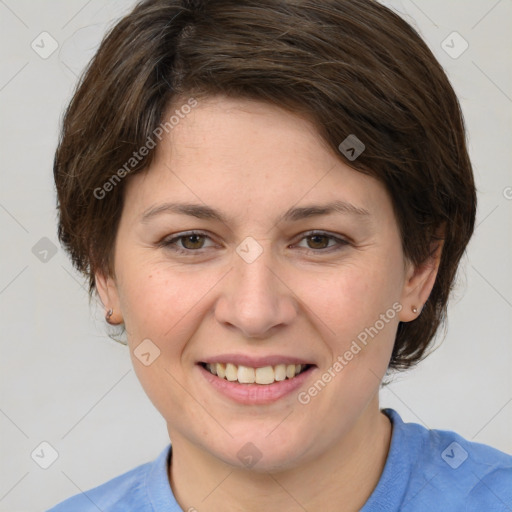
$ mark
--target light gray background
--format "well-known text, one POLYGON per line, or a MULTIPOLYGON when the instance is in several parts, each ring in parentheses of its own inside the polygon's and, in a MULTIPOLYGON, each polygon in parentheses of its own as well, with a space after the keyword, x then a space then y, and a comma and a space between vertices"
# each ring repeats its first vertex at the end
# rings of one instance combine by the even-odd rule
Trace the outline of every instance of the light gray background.
MULTIPOLYGON (((0 238, 1 389, 0 412, 1 450, 0 512, 45 510, 66 497, 88 489, 155 457, 168 442, 165 423, 143 392, 133 372, 127 348, 108 339, 101 309, 89 306, 83 279, 75 273, 61 247, 55 255, 34 254, 31 249, 45 236, 57 246, 52 164, 60 119, 81 70, 91 56, 107 26, 134 4, 130 1, 78 0, 0 0, 1 67, 0 72, 1 137, 0 238), (58 459, 45 471, 30 456, 43 440, 51 444, 58 453, 58 459), (42 59, 30 46, 34 40, 40 47, 43 30, 56 40, 58 48, 49 58, 42 59)), ((479 193, 477 228, 464 261, 450 309, 447 337, 438 350, 413 371, 400 375, 382 394, 382 405, 396 408, 405 420, 417 422, 431 428, 454 430, 467 438, 512 453, 512 293, 511 256, 512 250, 511 65, 512 45, 509 33, 512 11, 511 0, 404 1, 385 2, 397 6, 418 28, 446 70, 460 98, 469 132, 469 145, 479 193), (446 53, 440 44, 455 30, 469 43, 469 48, 455 60, 446 53)), ((461 41, 449 41, 457 51, 461 41)), ((45 39, 45 51, 51 48, 49 39, 45 39)))

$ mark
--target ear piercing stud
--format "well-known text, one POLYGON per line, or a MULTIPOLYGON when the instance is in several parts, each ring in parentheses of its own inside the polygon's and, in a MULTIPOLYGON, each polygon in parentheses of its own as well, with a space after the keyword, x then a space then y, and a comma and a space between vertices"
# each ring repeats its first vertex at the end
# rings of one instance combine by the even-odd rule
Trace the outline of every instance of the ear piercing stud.
POLYGON ((109 309, 106 314, 105 317, 106 322, 112 325, 113 325, 110 319, 113 314, 113 309, 109 309))

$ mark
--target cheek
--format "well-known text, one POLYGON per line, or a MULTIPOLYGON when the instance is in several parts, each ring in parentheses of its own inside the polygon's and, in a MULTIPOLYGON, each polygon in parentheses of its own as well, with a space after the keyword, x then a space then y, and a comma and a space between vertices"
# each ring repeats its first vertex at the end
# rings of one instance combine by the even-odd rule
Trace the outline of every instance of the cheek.
POLYGON ((391 253, 388 260, 368 254, 364 257, 335 269, 322 279, 308 279, 310 286, 303 279, 301 285, 297 284, 297 296, 301 297, 309 310, 308 315, 323 342, 328 354, 328 360, 324 361, 326 368, 332 367, 335 361, 339 364, 332 370, 336 376, 331 391, 332 406, 354 406, 365 401, 378 385, 380 379, 386 372, 394 343, 398 321, 400 281, 399 266, 391 253))
POLYGON ((341 266, 320 279, 312 275, 306 279, 298 275, 294 285, 297 297, 302 298, 311 318, 316 319, 316 323, 323 326, 323 330, 341 340, 346 340, 350 337, 355 336, 366 327, 373 325, 393 304, 400 297, 399 290, 399 279, 396 272, 391 268, 378 262, 369 264, 359 263, 341 266))
POLYGON ((123 311, 127 327, 131 327, 130 331, 141 335, 148 336, 152 335, 160 339, 167 334, 171 335, 173 330, 200 301, 205 292, 209 281, 205 275, 175 272, 163 269, 156 269, 147 265, 141 265, 137 268, 128 269, 122 282, 123 311))
POLYGON ((191 362, 186 360, 187 343, 193 336, 201 320, 203 305, 209 291, 219 279, 204 272, 179 272, 164 265, 157 269, 152 263, 140 264, 122 267, 125 272, 120 276, 122 304, 124 318, 133 367, 142 386, 155 407, 161 412, 178 409, 191 398, 184 390, 185 375, 183 366, 191 362), (144 364, 144 360, 138 358, 142 352, 150 352, 150 364, 144 364))

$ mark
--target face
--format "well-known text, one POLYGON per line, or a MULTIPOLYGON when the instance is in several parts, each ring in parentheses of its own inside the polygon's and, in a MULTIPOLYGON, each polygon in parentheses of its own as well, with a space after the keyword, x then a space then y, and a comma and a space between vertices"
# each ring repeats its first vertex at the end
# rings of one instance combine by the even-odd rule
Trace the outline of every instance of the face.
POLYGON ((132 176, 126 184, 125 200, 115 245, 115 278, 97 275, 98 289, 104 303, 122 314, 134 367, 145 391, 167 422, 173 446, 187 446, 197 454, 241 467, 245 453, 262 458, 254 468, 295 467, 340 443, 356 426, 370 406, 375 406, 380 382, 387 369, 399 321, 412 321, 411 305, 421 306, 433 283, 425 272, 412 268, 404 258, 398 228, 387 191, 377 180, 353 170, 323 144, 312 123, 262 102, 216 97, 201 101, 160 141, 155 160, 145 173, 132 176), (213 375, 203 363, 222 374, 220 363, 230 363, 227 378, 213 375), (297 377, 290 369, 291 364, 307 365, 297 377), (227 379, 256 380, 252 385, 227 379))

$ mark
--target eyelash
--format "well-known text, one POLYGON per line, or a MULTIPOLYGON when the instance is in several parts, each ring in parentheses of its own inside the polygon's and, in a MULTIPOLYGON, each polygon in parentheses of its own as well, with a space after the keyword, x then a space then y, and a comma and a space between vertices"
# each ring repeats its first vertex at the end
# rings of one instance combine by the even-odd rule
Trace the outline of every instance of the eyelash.
MULTIPOLYGON (((190 236, 198 235, 211 239, 207 234, 199 231, 191 231, 182 233, 169 239, 165 239, 159 242, 158 246, 171 250, 176 253, 191 256, 194 254, 202 254, 204 250, 203 248, 197 249, 189 249, 179 248, 176 244, 176 242, 190 236)), ((318 254, 323 253, 329 253, 340 250, 345 246, 350 245, 350 242, 344 239, 322 231, 311 231, 303 234, 303 235, 299 242, 310 237, 317 236, 322 236, 327 238, 336 242, 337 246, 333 246, 322 249, 301 248, 306 250, 306 252, 318 254)))

